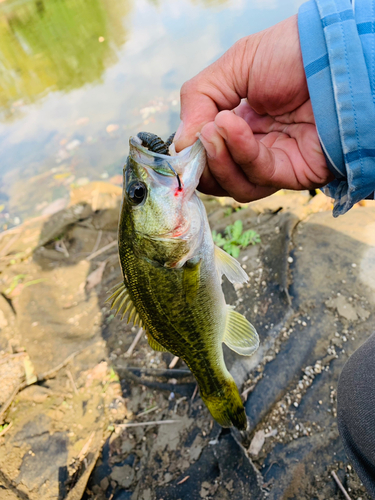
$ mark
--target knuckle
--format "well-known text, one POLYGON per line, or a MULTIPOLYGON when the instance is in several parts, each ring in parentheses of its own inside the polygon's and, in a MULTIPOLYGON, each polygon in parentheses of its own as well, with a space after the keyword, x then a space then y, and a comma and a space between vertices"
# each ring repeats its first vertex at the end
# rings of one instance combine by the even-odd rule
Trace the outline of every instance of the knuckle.
POLYGON ((237 202, 242 203, 247 203, 252 200, 251 199, 250 195, 246 193, 237 193, 239 194, 235 194, 233 197, 237 202))

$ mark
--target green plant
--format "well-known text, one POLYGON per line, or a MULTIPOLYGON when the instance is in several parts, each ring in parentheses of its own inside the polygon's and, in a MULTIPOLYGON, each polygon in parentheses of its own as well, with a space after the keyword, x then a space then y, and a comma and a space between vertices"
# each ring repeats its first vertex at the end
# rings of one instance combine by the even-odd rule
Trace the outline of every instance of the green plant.
POLYGON ((226 252, 233 256, 233 257, 238 258, 241 249, 245 248, 252 243, 253 245, 260 242, 260 236, 256 231, 252 230, 248 230, 243 233, 243 225, 241 220, 237 220, 233 224, 226 227, 224 231, 224 237, 219 233, 214 230, 212 233, 213 239, 216 245, 223 248, 226 252))

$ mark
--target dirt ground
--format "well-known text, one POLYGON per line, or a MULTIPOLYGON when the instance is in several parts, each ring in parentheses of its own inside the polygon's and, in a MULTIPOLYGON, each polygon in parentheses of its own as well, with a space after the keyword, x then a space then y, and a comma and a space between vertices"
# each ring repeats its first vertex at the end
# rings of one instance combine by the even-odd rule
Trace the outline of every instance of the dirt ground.
POLYGON ((270 198, 241 207, 229 199, 204 199, 212 229, 220 232, 240 217, 245 228, 258 231, 262 243, 243 249, 238 259, 249 276, 249 284, 233 287, 226 280, 223 285, 226 298, 257 327, 262 344, 256 354, 246 359, 224 348, 226 363, 242 392, 251 429, 247 434, 220 428, 213 420, 200 398, 194 378, 181 360, 176 361, 171 354, 151 351, 143 332, 119 320, 105 303, 109 289, 121 280, 116 238, 121 189, 101 181, 74 190, 69 207, 53 215, 28 221, 0 236, 0 500, 86 500, 273 499, 324 500, 345 498, 331 474, 335 472, 352 500, 370 500, 346 457, 336 427, 336 390, 338 377, 346 360, 373 331, 375 315, 375 202, 365 202, 337 220, 332 218, 330 201, 322 194, 280 192, 270 198))

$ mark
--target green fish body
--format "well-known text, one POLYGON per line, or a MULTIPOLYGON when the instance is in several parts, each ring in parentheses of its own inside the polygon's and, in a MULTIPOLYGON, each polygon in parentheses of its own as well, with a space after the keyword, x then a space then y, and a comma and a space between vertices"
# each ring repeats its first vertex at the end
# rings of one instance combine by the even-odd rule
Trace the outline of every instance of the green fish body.
POLYGON ((119 251, 124 283, 119 285, 111 297, 113 306, 130 320, 146 329, 149 344, 154 350, 170 352, 184 360, 197 380, 202 398, 215 420, 225 428, 233 425, 242 430, 247 429, 247 419, 238 389, 224 362, 222 346, 223 342, 239 354, 250 355, 256 350, 259 344, 258 336, 253 326, 241 315, 226 304, 221 285, 221 277, 224 273, 232 283, 245 282, 248 278, 236 260, 214 245, 204 206, 195 191, 206 162, 205 150, 199 140, 191 147, 174 156, 155 153, 144 148, 136 136, 130 139, 130 153, 124 171, 124 193, 119 226, 119 251))

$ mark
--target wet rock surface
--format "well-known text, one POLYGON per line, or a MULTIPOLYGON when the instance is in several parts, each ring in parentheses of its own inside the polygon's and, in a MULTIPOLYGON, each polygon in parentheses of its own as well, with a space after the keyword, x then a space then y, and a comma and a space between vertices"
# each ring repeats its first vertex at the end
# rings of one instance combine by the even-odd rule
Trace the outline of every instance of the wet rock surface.
POLYGON ((143 332, 119 320, 105 302, 109 289, 121 279, 116 243, 120 190, 100 182, 76 191, 70 206, 58 213, 32 220, 0 236, 0 498, 15 499, 177 500, 182 499, 312 499, 343 498, 330 472, 335 471, 352 498, 370 499, 345 456, 336 424, 336 390, 338 378, 346 359, 372 334, 375 315, 375 205, 358 206, 345 216, 333 220, 329 199, 320 194, 311 199, 307 193, 281 193, 241 208, 230 200, 204 199, 212 229, 222 231, 240 217, 245 228, 259 232, 262 243, 242 250, 238 259, 249 276, 249 283, 235 288, 225 280, 223 285, 227 300, 257 327, 262 345, 251 358, 243 358, 224 347, 226 362, 243 394, 250 425, 249 433, 224 430, 214 423, 196 390, 195 380, 181 360, 171 369, 172 354, 151 351, 143 332))

